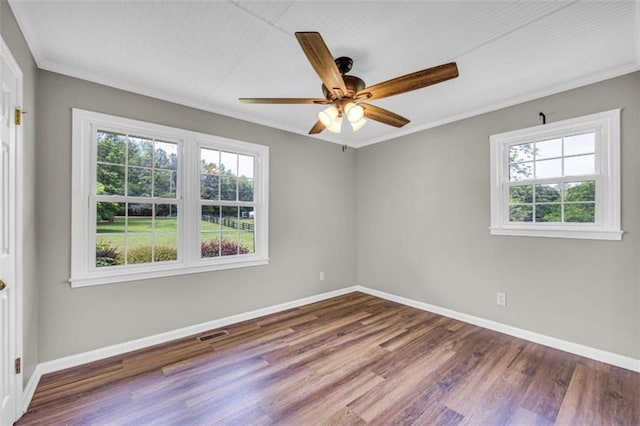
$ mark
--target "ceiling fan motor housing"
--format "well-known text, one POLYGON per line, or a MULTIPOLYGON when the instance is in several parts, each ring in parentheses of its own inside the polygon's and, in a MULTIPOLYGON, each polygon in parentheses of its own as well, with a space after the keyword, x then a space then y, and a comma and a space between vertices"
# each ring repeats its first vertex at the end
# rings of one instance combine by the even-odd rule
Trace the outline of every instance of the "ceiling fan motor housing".
POLYGON ((335 62, 338 69, 341 74, 345 74, 349 72, 352 68, 353 64, 353 60, 351 58, 347 57, 340 57, 335 59, 335 62))
MULTIPOLYGON (((345 74, 352 69, 353 61, 350 57, 340 57, 334 60, 337 67, 342 76, 344 82, 347 89, 348 93, 343 94, 344 97, 353 98, 355 94, 366 87, 365 82, 358 77, 345 74)), ((322 90, 324 95, 328 100, 332 101, 336 98, 332 94, 323 83, 322 90)))

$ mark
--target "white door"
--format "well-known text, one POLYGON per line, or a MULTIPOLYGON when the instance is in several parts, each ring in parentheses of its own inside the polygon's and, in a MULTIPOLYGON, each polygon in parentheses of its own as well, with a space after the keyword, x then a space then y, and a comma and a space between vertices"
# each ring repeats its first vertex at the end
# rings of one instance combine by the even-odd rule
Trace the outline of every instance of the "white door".
POLYGON ((18 402, 22 387, 22 376, 16 369, 16 361, 21 352, 19 328, 21 323, 19 300, 20 296, 18 258, 17 248, 21 244, 16 240, 20 233, 17 229, 18 224, 17 211, 17 151, 19 131, 16 125, 16 110, 21 97, 22 85, 21 72, 3 41, 0 38, 0 55, 1 59, 0 74, 0 121, 1 138, 0 161, 0 344, 0 425, 11 425, 18 417, 18 402))

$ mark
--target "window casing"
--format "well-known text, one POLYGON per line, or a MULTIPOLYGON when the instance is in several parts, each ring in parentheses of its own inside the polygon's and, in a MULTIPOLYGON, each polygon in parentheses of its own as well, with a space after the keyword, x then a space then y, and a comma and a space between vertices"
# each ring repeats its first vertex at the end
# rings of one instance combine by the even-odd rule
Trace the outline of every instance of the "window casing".
POLYGON ((567 238, 621 240, 622 236, 620 225, 620 110, 614 110, 491 136, 491 234, 567 238))
POLYGON ((72 241, 71 286, 75 287, 266 264, 268 260, 268 147, 130 119, 73 109, 72 241))

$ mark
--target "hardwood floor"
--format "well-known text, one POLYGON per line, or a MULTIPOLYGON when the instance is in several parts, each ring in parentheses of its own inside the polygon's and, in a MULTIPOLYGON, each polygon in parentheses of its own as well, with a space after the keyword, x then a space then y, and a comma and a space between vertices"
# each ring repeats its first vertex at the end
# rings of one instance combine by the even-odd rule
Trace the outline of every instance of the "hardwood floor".
POLYGON ((640 425, 640 374, 360 293, 350 294, 230 326, 227 335, 200 342, 195 336, 43 376, 29 409, 17 425, 62 424, 233 424, 371 424, 570 425, 640 425))

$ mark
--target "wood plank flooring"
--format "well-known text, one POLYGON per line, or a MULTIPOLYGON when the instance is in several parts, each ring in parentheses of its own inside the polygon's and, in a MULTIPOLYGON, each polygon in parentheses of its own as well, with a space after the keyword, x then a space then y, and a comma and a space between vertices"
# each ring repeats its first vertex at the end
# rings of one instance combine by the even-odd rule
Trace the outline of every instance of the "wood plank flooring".
POLYGON ((17 425, 65 424, 162 425, 225 424, 235 425, 286 424, 296 425, 321 424, 532 425, 640 425, 640 378, 639 374, 360 293, 358 292, 226 327, 229 335, 201 342, 195 336, 43 376, 29 408, 17 425))

